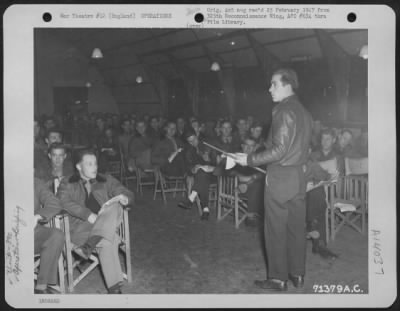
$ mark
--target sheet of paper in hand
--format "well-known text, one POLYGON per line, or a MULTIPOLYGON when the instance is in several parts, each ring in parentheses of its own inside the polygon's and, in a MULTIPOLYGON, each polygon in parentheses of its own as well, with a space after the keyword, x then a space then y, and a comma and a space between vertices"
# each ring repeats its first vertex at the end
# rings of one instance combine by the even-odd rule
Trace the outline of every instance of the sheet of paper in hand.
MULTIPOLYGON (((4 172, 5 300, 13 308, 159 308, 216 308, 294 308, 388 307, 396 297, 396 106, 395 95, 396 17, 390 7, 382 4, 337 5, 330 4, 128 4, 17 4, 9 6, 3 15, 3 59, 4 172), (43 130, 50 118, 62 128, 66 140, 75 146, 88 144, 94 139, 91 122, 98 123, 98 115, 104 116, 105 127, 121 128, 120 121, 153 114, 165 118, 194 115, 204 122, 204 134, 214 136, 214 120, 219 119, 221 134, 238 136, 233 127, 242 128, 240 116, 245 116, 247 129, 253 120, 266 125, 265 134, 274 133, 276 123, 273 114, 282 103, 282 93, 269 91, 272 81, 275 88, 288 91, 295 89, 301 104, 322 127, 313 129, 317 143, 324 127, 336 128, 346 142, 345 129, 349 129, 357 142, 360 135, 367 138, 368 162, 369 188, 358 190, 367 194, 366 231, 361 234, 347 225, 342 226, 331 246, 342 255, 333 263, 311 254, 311 247, 307 247, 305 285, 299 292, 290 281, 283 297, 253 284, 255 279, 265 279, 271 271, 262 256, 265 246, 243 229, 245 221, 237 231, 227 218, 218 222, 198 222, 195 213, 182 213, 175 209, 176 200, 168 200, 166 206, 144 192, 139 201, 148 208, 135 209, 135 222, 130 222, 131 243, 134 247, 133 283, 124 280, 121 290, 125 295, 108 295, 102 271, 120 271, 113 268, 93 269, 75 288, 71 296, 67 288, 62 295, 34 295, 34 270, 35 240, 33 216, 34 190, 33 183, 34 137, 38 135, 38 124, 43 130), (187 268, 179 252, 188 253, 199 266, 187 268)), ((248 191, 260 192, 259 204, 264 208, 264 189, 257 190, 257 182, 248 191)), ((272 135, 265 147, 280 147, 280 140, 272 135)), ((152 139, 138 142, 139 149, 148 150, 152 139)), ((150 168, 150 156, 138 166, 150 168)), ((218 144, 217 157, 226 150, 223 144, 218 144)), ((226 169, 236 166, 228 155, 226 169)), ((102 207, 101 213, 113 204, 115 197, 102 207)), ((282 254, 266 253, 281 262, 282 254)), ((61 259, 60 270, 64 267, 68 256, 61 259)), ((207 190, 200 202, 207 202, 207 190)), ((326 168, 334 168, 334 163, 326 163, 326 168)), ((232 216, 239 216, 232 208, 232 216)))
POLYGON ((116 196, 110 199, 102 205, 101 209, 99 210, 98 215, 100 215, 102 213, 114 203, 116 203, 120 201, 120 196, 118 196, 120 195, 116 196))
POLYGON ((228 156, 226 158, 226 164, 225 169, 228 170, 233 168, 236 164, 235 160, 232 158, 228 156))

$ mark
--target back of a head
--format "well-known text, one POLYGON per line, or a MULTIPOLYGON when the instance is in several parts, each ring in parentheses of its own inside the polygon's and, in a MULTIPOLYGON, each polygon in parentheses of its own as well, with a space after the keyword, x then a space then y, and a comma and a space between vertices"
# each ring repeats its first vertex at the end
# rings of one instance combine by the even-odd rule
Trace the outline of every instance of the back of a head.
POLYGON ((280 75, 281 81, 283 85, 289 84, 290 85, 291 85, 293 92, 296 92, 297 91, 299 87, 299 83, 297 74, 293 69, 287 68, 282 68, 277 70, 276 70, 273 75, 280 75))

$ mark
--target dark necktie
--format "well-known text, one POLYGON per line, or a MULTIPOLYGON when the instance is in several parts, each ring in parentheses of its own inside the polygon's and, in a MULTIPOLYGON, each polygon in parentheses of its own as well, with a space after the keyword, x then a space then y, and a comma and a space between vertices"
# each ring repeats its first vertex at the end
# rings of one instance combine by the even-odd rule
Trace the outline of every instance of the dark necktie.
POLYGON ((91 180, 88 181, 84 180, 83 183, 86 195, 85 200, 85 205, 88 206, 88 201, 91 191, 91 184, 94 182, 91 180))

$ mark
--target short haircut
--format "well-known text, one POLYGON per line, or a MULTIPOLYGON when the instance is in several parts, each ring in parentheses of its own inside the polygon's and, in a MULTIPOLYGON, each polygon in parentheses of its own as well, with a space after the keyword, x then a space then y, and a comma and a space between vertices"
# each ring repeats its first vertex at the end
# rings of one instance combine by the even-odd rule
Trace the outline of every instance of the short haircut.
POLYGON ((83 149, 79 151, 78 151, 76 159, 76 163, 78 163, 82 162, 84 156, 87 155, 92 155, 96 157, 97 159, 97 156, 94 150, 90 149, 83 149))
POLYGON ((298 77, 296 72, 292 69, 288 68, 282 68, 277 70, 276 70, 273 75, 280 75, 281 79, 281 81, 283 85, 290 84, 293 90, 297 90, 299 87, 298 77))
POLYGON ((46 133, 46 138, 49 138, 50 134, 53 133, 57 133, 61 135, 61 139, 63 136, 63 131, 59 128, 50 128, 46 133))
POLYGON ((227 123, 232 127, 232 122, 230 120, 226 119, 222 120, 220 125, 222 126, 223 125, 227 123))
POLYGON ((187 139, 192 136, 196 136, 196 134, 194 130, 193 129, 189 129, 185 131, 184 134, 184 138, 187 139))
POLYGON ((136 122, 136 126, 140 123, 144 123, 142 124, 146 125, 146 121, 144 119, 140 118, 141 119, 137 119, 136 122))
POLYGON ((347 129, 343 129, 341 132, 341 136, 342 135, 346 133, 350 134, 352 138, 353 136, 353 134, 351 130, 347 129))
POLYGON ((259 127, 263 129, 263 127, 262 123, 258 122, 259 121, 254 121, 250 127, 251 129, 259 127))
POLYGON ((329 135, 333 138, 337 137, 336 136, 336 134, 334 130, 335 129, 330 128, 326 128, 320 131, 322 132, 320 133, 321 137, 324 135, 329 135))
POLYGON ((120 123, 121 128, 123 126, 125 122, 127 122, 131 123, 132 122, 128 119, 123 119, 120 123))
POLYGON ((255 143, 257 143, 256 139, 251 136, 246 136, 243 141, 244 144, 247 140, 250 140, 254 142, 255 143))
POLYGON ((48 154, 51 154, 53 150, 56 150, 63 149, 66 154, 67 152, 67 147, 62 143, 53 143, 49 146, 48 150, 48 154))

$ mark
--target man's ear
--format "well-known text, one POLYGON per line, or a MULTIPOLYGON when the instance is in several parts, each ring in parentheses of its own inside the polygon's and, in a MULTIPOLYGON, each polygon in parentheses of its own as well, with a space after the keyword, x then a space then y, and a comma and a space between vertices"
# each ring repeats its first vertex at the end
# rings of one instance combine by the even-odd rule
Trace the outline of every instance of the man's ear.
POLYGON ((80 163, 77 163, 76 165, 76 169, 80 172, 81 171, 81 167, 80 163))
POLYGON ((49 141, 48 138, 45 138, 45 141, 47 145, 49 145, 49 141))
POLYGON ((51 159, 51 154, 49 153, 47 154, 49 159, 51 159))

